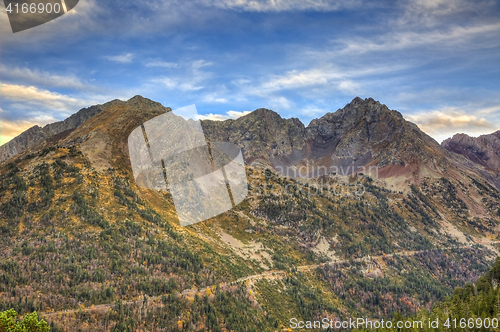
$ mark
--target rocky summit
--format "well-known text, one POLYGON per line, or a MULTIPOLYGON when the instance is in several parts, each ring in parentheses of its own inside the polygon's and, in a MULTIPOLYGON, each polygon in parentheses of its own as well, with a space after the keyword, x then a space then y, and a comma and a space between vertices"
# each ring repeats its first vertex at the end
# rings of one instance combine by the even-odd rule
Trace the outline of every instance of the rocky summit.
POLYGON ((302 174, 306 176, 317 176, 337 171, 346 175, 377 167, 381 170, 379 176, 387 177, 396 175, 403 176, 415 176, 427 171, 441 174, 450 164, 447 158, 451 155, 433 139, 420 130, 416 125, 405 120, 401 114, 370 98, 364 100, 358 97, 343 108, 314 120, 306 127, 297 119, 284 119, 275 112, 265 109, 258 109, 250 114, 235 120, 219 121, 204 121, 203 126, 208 139, 229 141, 240 145, 244 150, 247 163, 259 162, 285 171, 286 175, 293 176, 293 170, 306 166, 309 171, 302 174))
POLYGON ((482 135, 478 137, 472 137, 466 134, 457 134, 450 138, 449 138, 442 142, 442 146, 449 151, 462 155, 471 161, 492 170, 496 171, 500 170, 500 131, 497 131, 488 135, 482 135))

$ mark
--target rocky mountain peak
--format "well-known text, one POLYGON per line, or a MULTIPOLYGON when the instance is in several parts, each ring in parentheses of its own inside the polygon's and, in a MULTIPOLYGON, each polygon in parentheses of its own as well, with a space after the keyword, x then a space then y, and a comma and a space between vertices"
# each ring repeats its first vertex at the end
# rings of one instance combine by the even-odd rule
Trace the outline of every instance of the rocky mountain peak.
POLYGON ((482 135, 478 137, 472 137, 466 134, 456 134, 451 138, 444 140, 441 145, 447 150, 461 155, 473 162, 493 170, 497 170, 500 169, 500 130, 488 135, 482 135))
POLYGON ((369 116, 371 119, 371 121, 375 121, 377 117, 384 113, 387 113, 393 116, 398 117, 402 119, 403 117, 399 112, 389 109, 386 105, 381 103, 377 101, 372 98, 361 99, 360 97, 356 97, 348 104, 341 110, 350 115, 355 114, 359 116, 369 116))
POLYGON ((124 103, 131 106, 141 106, 156 105, 161 104, 150 99, 144 97, 140 95, 135 95, 135 96, 131 98, 125 102, 124 103))

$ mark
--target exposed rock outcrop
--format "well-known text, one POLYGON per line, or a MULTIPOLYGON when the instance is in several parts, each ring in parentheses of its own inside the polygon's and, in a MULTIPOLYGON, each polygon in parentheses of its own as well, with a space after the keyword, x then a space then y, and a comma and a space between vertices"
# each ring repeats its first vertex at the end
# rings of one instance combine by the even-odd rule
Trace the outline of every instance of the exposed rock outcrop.
POLYGON ((472 137, 466 134, 456 134, 451 138, 449 138, 442 142, 442 146, 448 150, 458 154, 462 155, 471 161, 475 163, 496 171, 500 170, 500 131, 493 132, 494 133, 477 137, 472 137))

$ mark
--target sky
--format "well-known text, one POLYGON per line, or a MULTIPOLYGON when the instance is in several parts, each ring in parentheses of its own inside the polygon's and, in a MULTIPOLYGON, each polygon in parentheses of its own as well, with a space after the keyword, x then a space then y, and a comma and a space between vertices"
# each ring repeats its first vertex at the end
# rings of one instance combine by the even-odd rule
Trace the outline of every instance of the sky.
POLYGON ((500 1, 434 0, 373 1, 353 0, 181 0, 165 1, 81 0, 76 7, 61 17, 40 26, 13 34, 4 7, 0 4, 0 145, 36 124, 41 125, 64 119, 82 108, 116 99, 126 100, 138 94, 174 108, 195 104, 202 118, 221 119, 236 118, 261 107, 272 109, 285 118, 297 117, 306 125, 313 119, 343 107, 355 97, 372 98, 398 111, 439 142, 459 132, 475 136, 500 130, 500 1))

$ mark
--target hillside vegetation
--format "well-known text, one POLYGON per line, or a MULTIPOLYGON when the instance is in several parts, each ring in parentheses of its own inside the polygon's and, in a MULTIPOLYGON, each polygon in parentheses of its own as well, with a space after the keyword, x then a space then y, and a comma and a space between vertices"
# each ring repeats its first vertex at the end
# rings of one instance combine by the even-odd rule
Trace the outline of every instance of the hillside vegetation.
MULTIPOLYGON (((336 115, 329 115, 309 129, 317 140, 334 138, 326 125, 337 126, 355 106, 369 113, 374 121, 381 117, 396 120, 412 135, 401 142, 423 138, 413 149, 426 148, 425 158, 447 161, 431 170, 392 164, 387 169, 414 172, 415 176, 386 178, 360 173, 347 175, 332 173, 309 179, 286 178, 264 162, 246 166, 249 196, 233 209, 209 220, 186 227, 180 227, 170 192, 138 188, 132 175, 126 144, 128 133, 141 123, 170 109, 138 96, 126 102, 114 101, 76 128, 56 135, 0 165, 0 311, 14 310, 21 316, 34 312, 49 323, 52 331, 274 331, 290 328, 290 320, 345 319, 356 317, 375 319, 412 316, 453 295, 453 289, 471 283, 487 272, 498 252, 499 206, 500 193, 488 180, 469 168, 456 173, 455 157, 441 150, 415 126, 405 122, 400 114, 370 100, 359 100, 336 115), (439 175, 440 169, 451 169, 449 176, 439 175)), ((266 132, 252 121, 259 118, 255 114, 240 127, 264 145, 266 132)), ((410 162, 416 150, 398 154, 398 163, 410 162)), ((386 144, 386 136, 370 132, 369 138, 386 144)), ((385 163, 390 161, 391 154, 377 145, 385 163)), ((271 125, 269 111, 263 110, 258 113, 271 125)), ((349 130, 345 130, 347 147, 354 144, 349 130)), ((223 134, 222 127, 210 123, 218 136, 223 134)), ((294 120, 287 121, 297 128, 302 127, 294 120)), ((404 135, 395 126, 393 134, 404 135)), ((352 125, 358 126, 357 118, 352 118, 352 125)), ((369 128, 382 128, 380 123, 369 128)), ((236 126, 234 121, 223 125, 236 126)))

